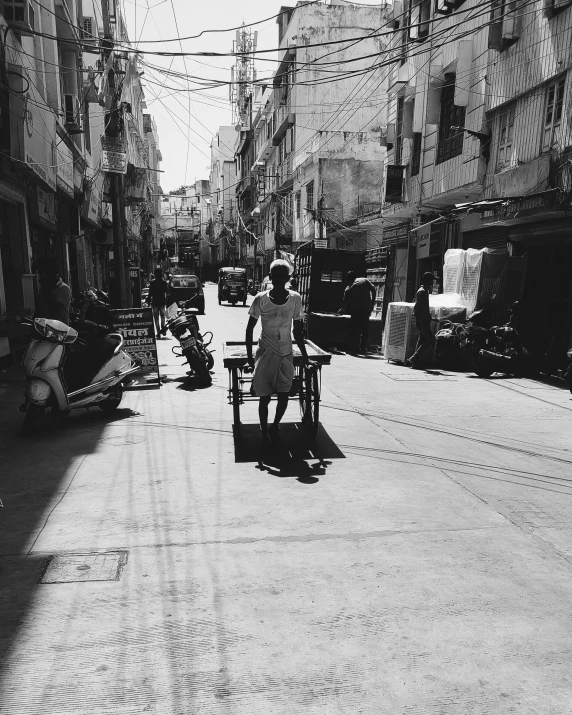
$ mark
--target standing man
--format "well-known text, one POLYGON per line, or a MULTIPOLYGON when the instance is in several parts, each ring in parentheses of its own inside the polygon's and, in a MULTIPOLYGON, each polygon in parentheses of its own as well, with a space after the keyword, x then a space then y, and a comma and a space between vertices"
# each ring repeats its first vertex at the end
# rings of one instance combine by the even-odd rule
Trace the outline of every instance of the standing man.
POLYGON ((161 335, 166 335, 166 301, 169 290, 169 284, 163 278, 162 268, 156 268, 154 272, 155 278, 150 284, 149 290, 148 301, 152 306, 157 338, 161 335), (161 319, 161 327, 159 327, 160 323, 159 318, 161 319))
POLYGON ((38 260, 37 267, 37 272, 39 276, 40 289, 39 294, 39 306, 35 313, 35 317, 42 317, 60 321, 69 326, 70 324, 70 315, 71 291, 68 285, 64 283, 58 273, 56 258, 50 257, 43 257, 38 260))
POLYGON ((432 291, 434 277, 432 273, 427 272, 423 274, 422 283, 416 294, 414 309, 414 313, 416 321, 416 325, 419 335, 415 352, 407 362, 413 369, 422 369, 426 367, 432 367, 434 363, 435 339, 431 327, 431 316, 429 304, 429 295, 432 291))
POLYGON ((372 283, 364 277, 357 277, 355 271, 349 271, 346 276, 348 287, 345 289, 342 308, 339 313, 350 313, 350 325, 349 348, 348 353, 354 355, 359 354, 366 355, 368 346, 369 324, 369 318, 375 304, 376 290, 372 283))
POLYGON ((269 437, 277 440, 279 424, 286 410, 294 376, 294 363, 292 341, 292 330, 304 361, 309 362, 303 335, 302 302, 299 294, 285 288, 289 278, 289 264, 283 260, 276 260, 271 264, 270 273, 272 284, 270 289, 260 293, 255 297, 249 311, 250 316, 246 331, 246 346, 249 366, 254 369, 253 386, 255 394, 259 397, 259 413, 263 442, 267 443, 269 437), (277 408, 273 424, 268 428, 268 407, 273 393, 277 393, 277 408), (262 330, 255 359, 253 355, 253 329, 261 317, 262 330))

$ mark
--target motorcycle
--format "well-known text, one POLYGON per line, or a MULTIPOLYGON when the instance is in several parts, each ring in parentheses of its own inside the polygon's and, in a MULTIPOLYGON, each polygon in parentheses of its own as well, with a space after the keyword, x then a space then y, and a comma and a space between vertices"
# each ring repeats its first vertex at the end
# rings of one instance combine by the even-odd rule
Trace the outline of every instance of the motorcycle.
POLYGON ((172 348, 172 352, 178 357, 184 357, 192 370, 203 386, 207 387, 212 384, 212 377, 210 371, 214 365, 214 357, 208 347, 212 341, 214 335, 209 331, 203 335, 199 332, 199 324, 196 314, 188 309, 192 299, 181 306, 182 310, 177 316, 167 321, 167 328, 175 338, 179 341, 179 345, 172 348), (205 341, 206 335, 210 335, 210 340, 205 341), (177 352, 177 347, 180 347, 181 351, 177 352))
POLYGON ((568 367, 564 374, 564 378, 566 382, 571 393, 572 393, 572 349, 567 351, 568 367))
POLYGON ((22 429, 23 434, 34 432, 48 411, 65 416, 73 409, 96 406, 105 412, 113 412, 119 405, 123 396, 123 386, 131 382, 130 376, 139 371, 140 365, 122 350, 124 340, 121 335, 109 332, 109 327, 86 321, 81 325, 86 329, 106 334, 99 340, 97 350, 78 337, 78 330, 59 321, 37 317, 29 326, 34 329, 34 336, 23 357, 22 365, 26 379, 25 400, 19 409, 25 413, 22 429), (85 350, 72 352, 74 343, 82 345, 85 350))
POLYGON ((463 326, 459 344, 461 350, 465 356, 467 367, 478 376, 484 378, 489 378, 493 373, 498 372, 521 377, 534 374, 534 368, 532 356, 524 346, 516 329, 510 325, 487 327, 470 322, 463 326))

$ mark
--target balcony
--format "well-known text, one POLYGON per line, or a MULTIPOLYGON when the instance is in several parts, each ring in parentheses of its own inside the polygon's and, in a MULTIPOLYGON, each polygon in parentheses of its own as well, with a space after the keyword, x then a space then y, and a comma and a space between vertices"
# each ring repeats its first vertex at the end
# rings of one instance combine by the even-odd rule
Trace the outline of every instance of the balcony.
POLYGON ((272 138, 272 146, 279 146, 287 130, 295 124, 295 114, 290 111, 290 104, 285 104, 278 107, 274 112, 275 126, 276 128, 272 138))

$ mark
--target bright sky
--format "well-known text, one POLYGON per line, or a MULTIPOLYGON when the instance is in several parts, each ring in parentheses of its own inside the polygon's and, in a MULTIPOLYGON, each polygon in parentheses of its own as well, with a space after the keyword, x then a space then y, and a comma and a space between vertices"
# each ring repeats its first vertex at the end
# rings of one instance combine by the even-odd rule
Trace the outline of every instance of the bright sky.
MULTIPOLYGON (((192 184, 197 179, 208 179, 210 167, 210 140, 220 125, 234 124, 228 96, 228 87, 188 93, 186 80, 165 76, 159 71, 145 65, 143 78, 148 112, 152 114, 158 126, 160 148, 163 156, 161 186, 166 193, 184 184, 192 184)), ((131 41, 169 39, 199 34, 203 30, 232 28, 267 18, 278 13, 281 6, 296 4, 278 0, 244 0, 240 3, 235 0, 119 0, 123 8, 131 41)), ((235 58, 170 58, 147 55, 143 61, 157 67, 203 78, 230 81, 230 70, 235 58)), ((209 33, 198 39, 183 41, 183 50, 189 52, 200 51, 231 52, 236 31, 209 33)), ((258 31, 258 49, 277 47, 278 31, 275 18, 251 28, 258 31)), ((179 42, 172 42, 167 45, 141 43, 140 50, 181 52, 179 42)), ((277 65, 273 62, 257 61, 258 76, 268 76, 277 65)), ((379 0, 361 0, 360 4, 379 5, 379 0)))

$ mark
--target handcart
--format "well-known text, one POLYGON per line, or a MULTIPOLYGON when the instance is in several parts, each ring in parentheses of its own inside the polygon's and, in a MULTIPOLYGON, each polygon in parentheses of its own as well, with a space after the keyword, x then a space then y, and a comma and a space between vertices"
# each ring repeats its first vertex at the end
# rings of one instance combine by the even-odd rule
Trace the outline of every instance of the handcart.
MULTIPOLYGON (((302 424, 309 438, 314 440, 317 435, 319 426, 319 411, 322 365, 328 365, 331 361, 331 354, 324 351, 309 340, 305 340, 306 350, 310 361, 310 365, 303 365, 302 356, 297 346, 294 346, 294 354, 295 376, 291 396, 298 394, 302 424)), ((228 402, 233 406, 233 429, 235 437, 239 437, 241 432, 240 407, 245 402, 259 400, 251 391, 252 379, 252 373, 244 372, 248 364, 247 359, 246 344, 242 342, 227 342, 224 346, 224 366, 228 369, 229 377, 228 402)))

